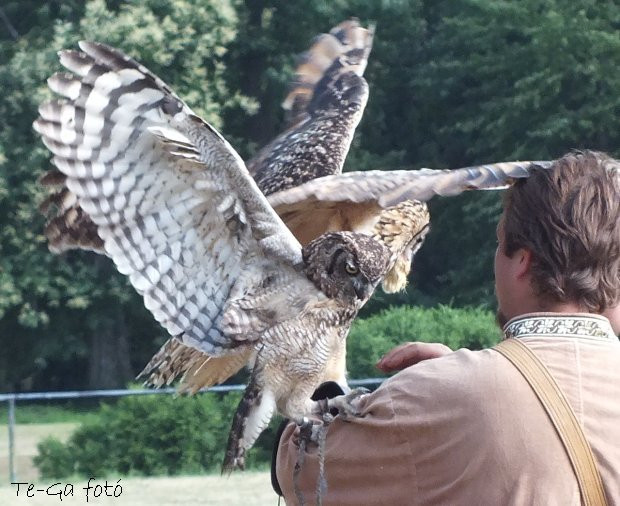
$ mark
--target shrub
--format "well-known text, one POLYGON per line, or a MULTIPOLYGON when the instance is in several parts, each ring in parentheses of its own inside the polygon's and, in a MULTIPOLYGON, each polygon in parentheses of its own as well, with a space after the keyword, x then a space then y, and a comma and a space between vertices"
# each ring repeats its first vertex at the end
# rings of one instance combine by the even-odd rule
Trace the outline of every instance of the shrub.
POLYGON ((43 478, 52 479, 61 479, 73 474, 73 460, 69 447, 54 437, 49 436, 38 444, 38 453, 33 460, 43 478))
POLYGON ((494 345, 499 341, 500 332, 490 311, 478 308, 454 308, 446 306, 426 308, 402 306, 388 309, 365 319, 360 319, 355 322, 348 338, 347 363, 350 378, 376 377, 384 375, 373 366, 385 352, 401 343, 409 341, 442 342, 454 350, 459 348, 480 349, 494 345))

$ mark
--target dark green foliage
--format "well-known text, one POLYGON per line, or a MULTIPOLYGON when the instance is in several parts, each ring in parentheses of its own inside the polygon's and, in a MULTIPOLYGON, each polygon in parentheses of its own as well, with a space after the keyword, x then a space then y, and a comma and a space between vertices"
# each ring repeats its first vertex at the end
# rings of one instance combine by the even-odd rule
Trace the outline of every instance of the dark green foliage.
POLYGON ((73 474, 74 468, 74 460, 69 446, 64 444, 55 437, 49 436, 42 441, 37 445, 38 453, 33 459, 34 463, 37 467, 42 478, 55 479, 61 479, 73 474))
POLYGON ((349 335, 347 357, 349 377, 354 378, 376 377, 384 375, 373 366, 387 351, 404 342, 411 341, 442 342, 454 350, 460 348, 479 349, 492 346, 499 341, 500 333, 491 312, 478 308, 462 309, 443 306, 428 309, 417 307, 398 307, 383 311, 368 318, 356 321, 349 335))
POLYGON ((609 112, 618 109, 620 102, 616 92, 620 77, 615 61, 620 53, 620 39, 615 35, 620 14, 620 6, 612 2, 573 2, 566 0, 527 0, 519 2, 474 0, 432 2, 433 19, 429 19, 426 59, 414 84, 426 97, 423 111, 435 136, 435 145, 443 151, 433 155, 452 165, 465 161, 490 161, 498 157, 536 159, 555 157, 572 148, 588 148, 617 151, 620 122, 609 112), (450 110, 450 120, 443 114, 450 110))

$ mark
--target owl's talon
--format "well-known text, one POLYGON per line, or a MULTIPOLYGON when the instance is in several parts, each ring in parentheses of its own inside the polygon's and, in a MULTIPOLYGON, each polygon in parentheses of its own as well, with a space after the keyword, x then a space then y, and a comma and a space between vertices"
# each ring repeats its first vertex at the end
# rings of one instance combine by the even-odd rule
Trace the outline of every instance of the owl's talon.
POLYGON ((307 442, 312 440, 313 429, 314 423, 310 420, 308 418, 304 417, 302 424, 300 424, 300 430, 299 435, 300 439, 304 438, 307 442))
POLYGON ((359 407, 359 402, 364 395, 370 393, 370 390, 362 387, 359 387, 346 394, 330 399, 329 404, 330 409, 334 408, 338 411, 338 415, 345 420, 350 417, 362 417, 362 412, 359 407))

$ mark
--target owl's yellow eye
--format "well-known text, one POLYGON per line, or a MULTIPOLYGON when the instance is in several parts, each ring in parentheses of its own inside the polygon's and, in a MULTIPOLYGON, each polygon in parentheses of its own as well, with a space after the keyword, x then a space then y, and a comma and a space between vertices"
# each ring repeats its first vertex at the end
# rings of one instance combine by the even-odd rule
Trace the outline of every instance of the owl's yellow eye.
POLYGON ((352 263, 348 261, 345 264, 345 271, 350 275, 356 275, 359 271, 359 269, 352 263))

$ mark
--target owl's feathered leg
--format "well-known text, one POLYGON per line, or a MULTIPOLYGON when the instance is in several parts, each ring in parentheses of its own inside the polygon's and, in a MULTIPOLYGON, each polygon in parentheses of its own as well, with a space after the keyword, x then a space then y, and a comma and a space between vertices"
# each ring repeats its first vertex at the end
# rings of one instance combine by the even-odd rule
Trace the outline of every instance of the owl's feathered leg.
POLYGON ((274 395, 271 391, 258 385, 256 381, 256 368, 237 408, 229 435, 226 453, 222 467, 222 474, 231 472, 236 468, 243 469, 245 464, 245 453, 254 443, 264 428, 268 425, 276 406, 274 395))

